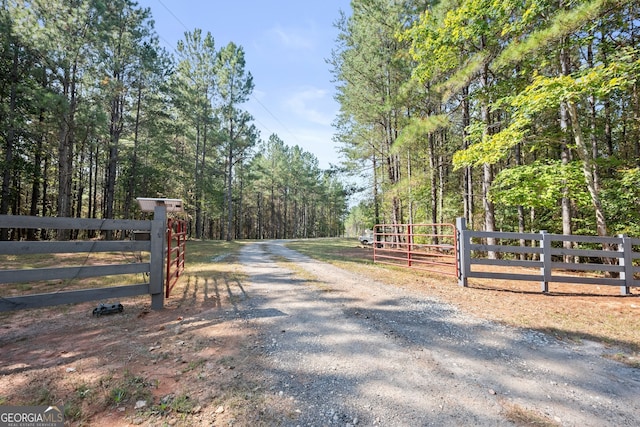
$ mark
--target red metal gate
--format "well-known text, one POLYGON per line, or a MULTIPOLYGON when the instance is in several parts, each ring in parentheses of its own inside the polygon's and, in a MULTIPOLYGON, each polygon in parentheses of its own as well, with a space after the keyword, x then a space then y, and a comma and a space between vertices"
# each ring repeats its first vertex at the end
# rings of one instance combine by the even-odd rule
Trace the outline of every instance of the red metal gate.
POLYGON ((187 233, 186 221, 169 218, 167 228, 167 250, 166 269, 165 292, 165 297, 168 298, 172 289, 185 269, 185 253, 187 233))
POLYGON ((457 247, 456 228, 454 224, 379 224, 374 227, 374 262, 406 267, 458 277, 457 247))

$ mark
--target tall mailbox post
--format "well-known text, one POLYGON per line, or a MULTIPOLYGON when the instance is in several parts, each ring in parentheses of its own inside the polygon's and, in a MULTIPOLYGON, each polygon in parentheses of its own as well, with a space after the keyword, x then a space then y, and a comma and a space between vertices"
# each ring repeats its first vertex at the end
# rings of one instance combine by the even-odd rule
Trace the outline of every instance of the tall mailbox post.
POLYGON ((152 221, 151 234, 150 238, 151 242, 150 253, 150 278, 149 280, 150 292, 152 299, 151 308, 155 310, 159 310, 163 309, 164 303, 164 291, 163 293, 165 251, 167 244, 166 240, 167 228, 167 213, 183 212, 183 204, 181 199, 153 198, 137 198, 140 207, 143 212, 153 212, 154 216, 152 221))

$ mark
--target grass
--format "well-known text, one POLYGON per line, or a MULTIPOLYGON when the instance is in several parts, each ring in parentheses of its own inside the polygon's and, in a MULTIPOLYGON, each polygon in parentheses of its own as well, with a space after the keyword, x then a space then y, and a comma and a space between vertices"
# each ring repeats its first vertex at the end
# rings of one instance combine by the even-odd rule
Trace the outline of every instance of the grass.
POLYGON ((622 352, 619 352, 605 356, 611 359, 625 364, 636 369, 640 369, 640 358, 637 354, 633 355, 626 354, 622 352))
POLYGON ((225 273, 228 280, 241 280, 244 276, 238 269, 234 269, 237 257, 237 253, 244 243, 240 241, 224 242, 226 241, 188 241, 186 249, 186 269, 189 275, 196 277, 210 277, 221 272, 225 273))
POLYGON ((197 403, 186 394, 180 394, 171 401, 169 406, 171 410, 176 411, 174 412, 180 413, 187 414, 192 412, 197 403))
POLYGON ((125 403, 135 402, 141 400, 150 400, 152 396, 150 390, 152 383, 148 381, 143 377, 139 375, 135 375, 127 370, 125 370, 121 377, 110 375, 100 379, 99 383, 103 388, 105 392, 105 402, 107 406, 119 406, 125 403))
POLYGON ((74 386, 72 394, 64 391, 63 380, 58 380, 55 385, 44 381, 30 386, 26 393, 32 396, 31 400, 23 403, 33 405, 49 405, 60 401, 63 405, 65 419, 83 425, 87 422, 96 410, 119 407, 126 404, 130 405, 139 400, 152 400, 151 389, 154 385, 142 377, 126 370, 119 376, 112 372, 103 376, 93 383, 82 382, 74 386))
POLYGON ((299 240, 287 244, 287 246, 311 257, 325 262, 336 263, 347 265, 351 264, 356 265, 369 264, 373 264, 370 247, 365 248, 354 239, 340 238, 342 239, 319 239, 299 240), (354 249, 359 249, 355 253, 354 249))
POLYGON ((547 427, 558 427, 561 425, 546 416, 536 411, 525 408, 513 403, 506 404, 503 404, 505 418, 518 426, 547 427))
MULTIPOLYGON (((126 264, 136 262, 148 262, 148 253, 132 252, 107 252, 101 253, 42 254, 28 255, 0 255, 0 269, 32 269, 63 266, 86 266, 95 265, 126 264)), ((8 283, 0 287, 0 297, 45 293, 93 288, 98 288, 148 282, 148 277, 143 274, 127 274, 79 279, 55 280, 25 283, 8 283)), ((188 241, 187 246, 187 255, 186 260, 190 273, 197 274, 209 274, 214 271, 217 263, 212 263, 212 259, 225 255, 233 256, 242 245, 242 242, 206 241, 188 241)))
MULTIPOLYGON (((127 264, 135 262, 148 262, 148 254, 128 252, 103 252, 99 253, 73 253, 21 255, 0 255, 0 269, 33 269, 53 267, 90 266, 94 265, 127 264)), ((49 280, 25 283, 7 283, 0 287, 0 297, 56 292, 80 289, 96 288, 138 283, 145 283, 149 278, 142 274, 127 274, 98 277, 49 280)))
POLYGON ((204 265, 210 265, 213 259, 228 255, 230 256, 235 255, 245 242, 241 241, 233 241, 229 242, 223 241, 188 241, 186 249, 186 262, 190 272, 203 266, 204 265))
POLYGON ((189 362, 186 367, 181 370, 182 373, 186 373, 190 371, 202 368, 205 365, 206 361, 205 359, 197 359, 197 360, 189 362))

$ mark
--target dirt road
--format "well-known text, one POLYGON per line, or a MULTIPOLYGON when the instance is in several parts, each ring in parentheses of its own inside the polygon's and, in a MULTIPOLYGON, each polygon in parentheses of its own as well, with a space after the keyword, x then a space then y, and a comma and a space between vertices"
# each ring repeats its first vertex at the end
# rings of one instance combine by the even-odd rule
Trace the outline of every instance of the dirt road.
POLYGON ((366 425, 400 426, 491 425, 640 426, 640 371, 601 357, 604 348, 590 342, 576 343, 561 342, 537 332, 507 327, 470 316, 432 298, 363 278, 330 265, 313 261, 275 241, 245 246, 239 259, 249 277, 245 312, 250 326, 258 331, 260 346, 255 350, 258 363, 276 403, 289 408, 288 417, 280 422, 283 426, 366 425), (284 258, 295 261, 298 271, 294 274, 275 261, 284 258))

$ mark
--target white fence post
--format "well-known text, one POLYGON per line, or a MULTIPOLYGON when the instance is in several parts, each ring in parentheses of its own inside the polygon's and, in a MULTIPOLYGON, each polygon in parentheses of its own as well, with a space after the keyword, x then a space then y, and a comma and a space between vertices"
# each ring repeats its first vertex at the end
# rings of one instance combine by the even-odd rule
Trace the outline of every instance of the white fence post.
POLYGON ((166 206, 162 205, 154 207, 154 217, 152 221, 151 234, 150 269, 150 281, 149 290, 152 298, 151 307, 154 310, 161 310, 164 306, 164 268, 167 226, 166 206))
POLYGON ((458 263, 458 282, 459 286, 466 287, 468 286, 468 278, 470 270, 470 252, 468 244, 468 239, 466 235, 466 220, 463 216, 456 219, 456 225, 458 253, 457 261, 458 263))
POLYGON ((633 263, 632 252, 633 250, 630 238, 623 234, 617 236, 623 240, 618 246, 618 251, 623 253, 619 260, 619 265, 624 267, 623 270, 620 274, 620 278, 623 283, 620 288, 621 295, 630 295, 630 287, 633 281, 633 263))
POLYGON ((542 239, 540 241, 540 245, 542 252, 540 255, 542 264, 541 271, 542 279, 541 286, 541 290, 543 293, 547 293, 549 289, 549 283, 551 279, 551 236, 544 230, 540 230, 540 234, 542 235, 542 239))

